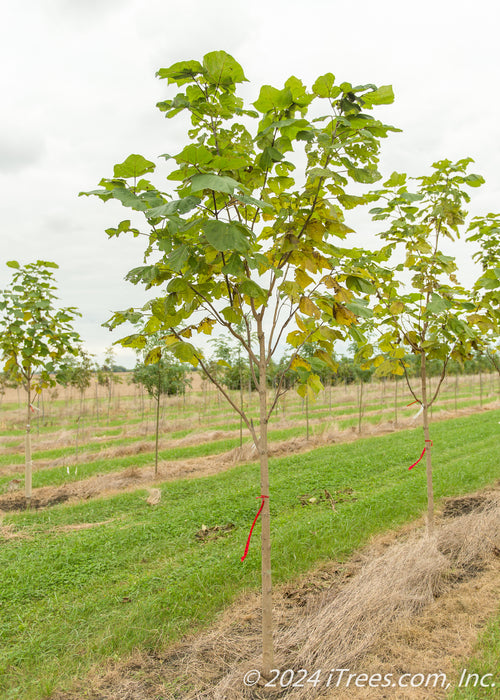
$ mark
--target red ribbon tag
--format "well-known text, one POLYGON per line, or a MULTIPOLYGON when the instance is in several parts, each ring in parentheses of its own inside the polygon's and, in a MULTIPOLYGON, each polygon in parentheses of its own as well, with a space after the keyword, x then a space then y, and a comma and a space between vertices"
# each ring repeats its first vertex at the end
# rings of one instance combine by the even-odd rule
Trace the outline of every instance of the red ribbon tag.
POLYGON ((249 549, 252 533, 257 520, 264 506, 265 500, 263 500, 270 497, 262 495, 255 498, 259 499, 263 499, 261 505, 255 517, 250 530, 245 549, 244 554, 241 558, 242 562, 246 557, 249 549))
MULTIPOLYGON (((426 451, 427 447, 428 446, 425 446, 418 460, 414 463, 408 468, 410 470, 419 463, 422 459, 426 451)), ((433 445, 432 441, 428 440, 430 441, 425 441, 427 444, 428 442, 432 445, 431 446, 433 445)))

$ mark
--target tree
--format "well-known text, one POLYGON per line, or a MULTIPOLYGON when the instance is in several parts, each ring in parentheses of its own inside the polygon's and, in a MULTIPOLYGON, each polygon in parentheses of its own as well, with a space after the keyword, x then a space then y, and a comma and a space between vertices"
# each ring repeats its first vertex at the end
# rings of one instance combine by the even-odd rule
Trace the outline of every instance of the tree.
POLYGON ((121 383, 121 379, 115 372, 115 352, 113 347, 108 347, 106 351, 104 362, 101 366, 97 368, 97 381, 100 386, 106 387, 108 394, 108 421, 109 423, 111 402, 113 390, 113 384, 117 383, 121 383))
POLYGON ((94 372, 94 363, 92 359, 92 355, 81 348, 77 348, 77 353, 75 357, 66 358, 57 375, 57 382, 65 386, 70 385, 78 389, 80 396, 80 416, 83 412, 83 403, 85 392, 90 386, 94 372))
POLYGON ((485 352, 492 365, 500 375, 500 347, 498 340, 500 321, 500 214, 489 213, 486 217, 477 216, 472 219, 468 229, 469 235, 467 240, 479 244, 479 249, 472 257, 481 264, 483 274, 479 277, 474 286, 474 300, 477 306, 477 322, 480 328, 487 338, 485 352), (491 323, 492 318, 494 322, 492 328, 491 323))
POLYGON ((158 76, 181 89, 176 95, 157 104, 169 119, 185 111, 190 115, 189 143, 175 156, 163 156, 177 164, 164 183, 178 182, 173 196, 163 191, 164 184, 155 185, 145 177, 156 170, 155 163, 135 153, 114 167, 113 177, 101 180, 101 189, 81 194, 96 195, 103 201, 118 200, 134 214, 106 232, 111 237, 127 234, 148 236, 146 259, 154 254, 155 261, 129 271, 127 280, 151 288, 162 288, 158 297, 140 308, 115 313, 108 325, 113 328, 125 322, 143 322, 142 331, 123 338, 122 345, 143 348, 150 334, 161 332, 163 344, 179 359, 200 367, 244 421, 252 436, 260 458, 262 511, 263 673, 268 676, 273 662, 270 524, 270 500, 267 425, 282 390, 287 369, 300 369, 299 393, 312 399, 323 386, 308 361, 299 354, 306 342, 315 343, 315 356, 331 364, 334 343, 356 325, 358 316, 370 315, 365 296, 375 290, 370 276, 357 261, 358 253, 334 245, 351 230, 345 223, 343 211, 366 202, 363 196, 349 192, 350 183, 374 184, 380 177, 377 168, 380 140, 395 130, 372 117, 372 107, 394 101, 391 86, 337 84, 331 72, 319 77, 310 91, 293 75, 281 89, 264 85, 250 110, 236 94, 238 84, 246 81, 242 67, 225 51, 214 51, 197 60, 180 62, 158 72, 158 76), (259 420, 256 424, 211 371, 201 349, 189 341, 195 334, 210 335, 216 326, 240 343, 259 397, 259 420), (267 369, 285 343, 292 347, 289 361, 268 398, 267 369), (138 211, 144 216, 147 232, 137 229, 138 211), (292 160, 299 149, 305 157, 292 160))
MULTIPOLYGON (((390 220, 390 227, 379 236, 390 243, 385 250, 387 256, 404 254, 404 262, 398 264, 381 279, 377 293, 378 301, 374 312, 383 326, 378 345, 380 353, 373 358, 377 376, 384 376, 393 373, 405 375, 410 392, 422 409, 427 478, 427 532, 432 533, 434 526, 434 506, 432 472, 432 444, 429 427, 429 410, 437 398, 451 359, 463 363, 481 344, 480 336, 475 327, 478 322, 476 307, 469 291, 460 285, 455 274, 457 268, 454 257, 443 253, 442 240, 456 241, 467 216, 463 205, 471 200, 464 187, 478 187, 485 181, 479 175, 466 173, 472 158, 456 161, 442 160, 433 164, 433 173, 412 179, 419 183, 415 192, 408 190, 408 177, 404 174, 395 173, 374 196, 386 203, 371 210, 374 220, 390 220), (408 351, 419 360, 419 382, 411 382, 404 359, 408 351), (429 394, 429 364, 435 360, 441 361, 441 371, 436 388, 429 394), (411 290, 406 286, 409 274, 411 290)), ((375 351, 373 344, 367 344, 359 351, 359 357, 369 361, 375 351)), ((492 320, 485 314, 482 322, 491 327, 492 320)))
POLYGON ((132 381, 143 386, 156 403, 155 455, 155 477, 158 472, 159 415, 160 415, 160 403, 162 395, 177 395, 185 393, 186 384, 188 383, 186 376, 186 368, 180 364, 172 361, 168 354, 164 354, 153 363, 139 362, 133 370, 132 381))
POLYGON ((22 266, 16 261, 11 261, 6 264, 14 270, 11 285, 0 293, 0 321, 3 331, 0 335, 0 356, 4 364, 4 371, 8 372, 26 390, 27 404, 27 415, 25 461, 25 492, 27 508, 31 505, 32 483, 31 440, 31 404, 33 392, 39 392, 45 387, 55 385, 54 373, 58 364, 67 353, 76 354, 80 338, 71 325, 76 316, 80 315, 74 307, 63 308, 59 309, 55 307, 55 284, 52 270, 58 268, 57 263, 39 260, 22 266))

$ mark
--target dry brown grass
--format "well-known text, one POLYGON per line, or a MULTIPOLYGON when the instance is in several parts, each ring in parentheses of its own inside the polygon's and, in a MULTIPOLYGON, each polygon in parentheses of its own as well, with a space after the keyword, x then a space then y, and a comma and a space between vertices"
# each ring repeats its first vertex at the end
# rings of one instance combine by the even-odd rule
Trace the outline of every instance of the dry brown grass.
MULTIPOLYGON (((452 674, 451 657, 468 654, 478 627, 497 606, 500 589, 498 551, 500 547, 500 493, 498 489, 486 496, 472 512, 452 518, 442 518, 433 538, 423 536, 422 527, 406 526, 397 533, 382 536, 344 567, 334 563, 322 567, 297 584, 282 586, 274 592, 276 654, 275 668, 310 669, 350 668, 352 672, 377 673, 438 672, 445 668, 452 674), (457 619, 449 619, 453 611, 458 611, 457 619), (485 596, 478 602, 478 590, 485 596)), ((104 675, 95 673, 85 689, 54 696, 59 700, 71 700, 82 697, 94 700, 152 700, 159 697, 169 700, 236 700, 281 696, 270 689, 245 687, 242 681, 245 672, 260 667, 260 597, 253 593, 242 596, 211 629, 185 639, 164 652, 156 654, 135 653, 128 661, 113 664, 104 675)), ((343 698, 407 698, 401 688, 394 695, 378 689, 348 689, 340 693, 343 698)), ((286 698, 297 699, 330 692, 320 686, 286 690, 286 698)), ((430 696, 412 688, 410 697, 422 699, 430 696)), ((339 697, 339 689, 335 689, 330 697, 339 697)), ((432 697, 442 697, 437 691, 432 697)))

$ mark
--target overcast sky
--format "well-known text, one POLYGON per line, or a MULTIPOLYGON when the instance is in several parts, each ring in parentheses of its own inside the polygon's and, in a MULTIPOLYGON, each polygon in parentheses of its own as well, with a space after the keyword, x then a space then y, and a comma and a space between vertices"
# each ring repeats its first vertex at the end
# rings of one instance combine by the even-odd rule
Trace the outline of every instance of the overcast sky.
MULTIPOLYGON (((137 152, 154 161, 161 153, 179 151, 185 140, 184 129, 173 120, 166 120, 154 105, 169 94, 166 82, 155 79, 155 71, 180 60, 199 59, 208 51, 224 49, 240 61, 250 82, 243 89, 254 100, 262 83, 280 86, 293 73, 310 86, 317 76, 331 70, 340 82, 393 84, 396 103, 378 110, 378 117, 404 130, 383 142, 381 166, 384 174, 397 170, 420 176, 436 159, 471 157, 476 161, 472 170, 486 177, 486 186, 471 192, 473 214, 500 211, 500 108, 498 32, 500 12, 498 1, 426 0, 412 3, 395 0, 358 0, 352 3, 322 0, 197 1, 183 3, 171 0, 20 0, 3 5, 0 29, 0 98, 0 187, 1 221, 0 289, 11 279, 4 262, 13 258, 23 263, 43 259, 58 262, 57 280, 62 305, 78 307, 84 316, 77 325, 88 349, 102 359, 104 348, 119 336, 100 327, 113 311, 143 304, 144 291, 122 280, 128 270, 142 264, 144 240, 108 239, 104 230, 129 215, 116 202, 104 204, 96 198, 77 197, 80 191, 94 189, 101 178, 112 175, 114 164, 137 152)), ((469 256, 459 248, 462 279, 471 284, 475 274, 469 256)), ((134 353, 117 350, 121 362, 133 367, 134 353)), ((371 227, 363 222, 358 241, 370 242, 371 227)))

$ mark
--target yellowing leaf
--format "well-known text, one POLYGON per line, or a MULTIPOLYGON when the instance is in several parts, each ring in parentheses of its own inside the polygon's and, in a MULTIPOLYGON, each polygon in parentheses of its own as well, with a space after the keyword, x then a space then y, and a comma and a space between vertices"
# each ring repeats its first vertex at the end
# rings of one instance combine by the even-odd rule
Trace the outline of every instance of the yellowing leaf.
POLYGON ((334 305, 333 312, 336 322, 340 325, 350 326, 351 324, 355 323, 356 319, 355 314, 345 307, 340 305, 334 305))
POLYGON ((328 289, 334 288, 339 285, 338 284, 332 275, 326 275, 321 279, 321 283, 325 285, 328 289))
POLYGON ((216 323, 215 319, 206 318, 200 322, 200 323, 197 327, 197 331, 211 336, 213 328, 216 323))
POLYGON ((295 319, 299 329, 305 332, 307 331, 307 328, 304 322, 304 321, 298 313, 295 314, 295 319))
POLYGON ((161 359, 161 348, 157 347, 153 349, 147 354, 147 355, 145 359, 145 365, 156 363, 161 359))
POLYGON ((309 223, 306 228, 306 234, 312 239, 317 242, 321 242, 323 238, 324 232, 324 227, 322 223, 318 221, 314 221, 316 222, 309 223))
POLYGON ((315 400, 316 396, 319 392, 323 390, 323 385, 318 375, 314 374, 310 374, 307 380, 307 384, 313 389, 314 395, 313 400, 315 400))
POLYGON ((305 271, 300 268, 296 268, 295 273, 295 279, 297 283, 301 286, 301 288, 305 290, 313 281, 313 280, 305 271))
POLYGON ((344 288, 337 284, 335 288, 336 292, 334 296, 335 300, 340 303, 347 302, 351 300, 353 295, 350 291, 344 288))
POLYGON ((390 305, 389 310, 392 315, 398 315, 403 312, 405 307, 402 301, 395 301, 390 305))
POLYGON ((314 356, 319 359, 326 363, 333 371, 337 371, 338 367, 339 367, 338 363, 333 360, 333 357, 324 350, 320 349, 315 351, 314 356))
POLYGON ((307 370, 311 370, 311 365, 305 360, 299 356, 298 355, 293 358, 293 359, 290 366, 291 369, 295 369, 299 367, 301 367, 307 370))
POLYGON ((313 316, 318 319, 320 315, 320 311, 317 306, 313 303, 311 299, 307 297, 302 297, 299 304, 299 310, 307 316, 313 316))
POLYGON ((288 335, 286 340, 288 344, 289 344, 293 347, 297 347, 303 343, 307 336, 307 333, 299 331, 291 331, 288 335))
POLYGON ((307 398, 314 402, 316 395, 312 387, 308 384, 299 384, 297 388, 297 393, 303 398, 307 398))

